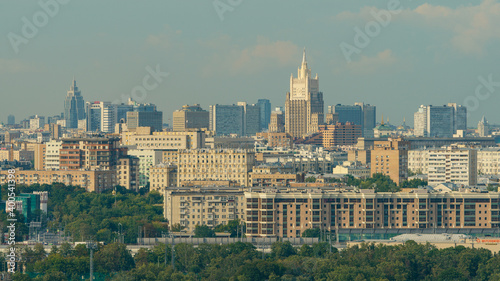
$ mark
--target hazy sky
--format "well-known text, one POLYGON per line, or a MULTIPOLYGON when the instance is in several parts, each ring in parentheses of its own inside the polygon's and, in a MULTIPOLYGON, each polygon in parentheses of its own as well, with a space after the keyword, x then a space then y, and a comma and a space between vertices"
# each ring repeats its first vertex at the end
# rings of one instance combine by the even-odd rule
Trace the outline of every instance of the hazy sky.
POLYGON ((449 102, 468 103, 470 109, 469 126, 475 126, 483 114, 493 123, 500 123, 498 108, 500 100, 500 31, 500 2, 495 0, 473 1, 400 1, 399 5, 392 0, 383 1, 223 0, 186 1, 162 0, 135 1, 127 0, 41 0, 40 3, 58 3, 56 7, 42 8, 38 1, 0 1, 0 121, 6 122, 7 115, 14 114, 17 121, 34 114, 49 116, 62 113, 65 96, 74 74, 85 101, 114 101, 131 95, 133 89, 140 90, 146 79, 147 96, 143 102, 155 103, 164 113, 164 122, 171 123, 172 111, 186 104, 200 103, 206 110, 210 104, 232 104, 242 100, 253 104, 260 98, 269 98, 273 106, 283 106, 291 72, 295 75, 301 61, 303 46, 307 49, 308 64, 314 74, 318 73, 326 106, 339 103, 350 104, 359 101, 376 105, 378 122, 382 114, 393 124, 400 124, 405 116, 409 124, 413 124, 413 114, 420 104, 442 105, 449 102), (157 67, 170 75, 160 75, 157 82, 146 75, 157 67), (353 52, 348 63, 340 45, 353 52), (363 30, 363 34, 355 42, 356 29, 363 30), (370 41, 360 40, 366 35, 370 41))

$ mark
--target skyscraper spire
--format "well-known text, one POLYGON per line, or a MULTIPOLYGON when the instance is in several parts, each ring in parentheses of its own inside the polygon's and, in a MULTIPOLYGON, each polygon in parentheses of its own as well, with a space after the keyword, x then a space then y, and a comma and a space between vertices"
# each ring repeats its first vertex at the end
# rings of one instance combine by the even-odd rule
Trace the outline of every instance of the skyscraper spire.
POLYGON ((307 64, 306 59, 306 50, 304 46, 303 53, 303 57, 302 64, 307 64))

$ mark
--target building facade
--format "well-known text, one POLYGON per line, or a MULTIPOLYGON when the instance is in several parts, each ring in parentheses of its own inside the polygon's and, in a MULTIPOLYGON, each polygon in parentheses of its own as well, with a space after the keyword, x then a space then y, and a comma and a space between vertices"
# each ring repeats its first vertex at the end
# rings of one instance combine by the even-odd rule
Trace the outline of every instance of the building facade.
POLYGON ((339 122, 334 125, 319 125, 319 131, 322 135, 322 144, 324 148, 329 149, 334 148, 338 146, 345 146, 354 145, 357 143, 357 139, 362 135, 361 126, 350 122, 344 123, 339 122))
POLYGON ((400 138, 395 139, 390 139, 386 141, 375 141, 374 146, 371 152, 371 175, 378 173, 389 176, 397 185, 408 179, 408 160, 409 142, 400 138))
POLYGON ((283 191, 271 192, 259 191, 245 192, 246 206, 246 236, 251 237, 300 237, 305 230, 313 228, 334 232, 348 231, 371 232, 378 230, 400 229, 402 231, 433 229, 443 232, 461 229, 494 229, 500 227, 500 194, 496 192, 483 193, 467 192, 430 193, 424 190, 412 192, 384 193, 376 193, 372 190, 348 191, 324 191, 316 189, 307 191, 283 191))
POLYGON ((157 190, 163 195, 163 191, 168 188, 177 186, 177 167, 178 166, 166 163, 162 163, 150 168, 150 191, 157 190))
POLYGON ((467 131, 467 110, 465 106, 458 105, 455 103, 451 103, 441 106, 434 106, 430 105, 426 106, 422 105, 414 115, 414 135, 418 137, 430 137, 451 138, 458 130, 467 131))
MULTIPOLYGON (((86 189, 86 191, 99 193, 106 190, 114 188, 116 184, 116 176, 114 171, 87 171, 83 170, 75 171, 44 171, 22 170, 20 171, 16 171, 15 175, 17 184, 23 184, 27 185, 38 184, 42 185, 45 184, 62 183, 66 185, 70 185, 79 186, 86 189)), ((7 184, 8 178, 8 171, 0 171, 0 184, 7 184)))
POLYGON ((210 105, 210 118, 209 123, 210 130, 215 132, 218 135, 228 135, 235 134, 241 136, 251 136, 260 131, 260 109, 259 105, 252 104, 248 104, 245 102, 239 102, 235 105, 210 105))
POLYGON ((163 151, 159 150, 147 149, 128 149, 128 155, 138 157, 138 178, 137 180, 139 188, 142 188, 147 186, 149 182, 150 178, 150 169, 155 166, 160 164, 163 160, 163 151))
POLYGON ((242 187, 250 186, 251 182, 250 177, 250 173, 255 163, 255 153, 253 150, 239 149, 193 149, 189 150, 183 150, 179 151, 178 160, 178 185, 181 182, 203 180, 226 180, 238 182, 242 187))
POLYGON ((150 127, 154 131, 163 131, 163 113, 160 111, 135 111, 133 112, 127 112, 127 128, 131 130, 135 129, 138 127, 150 127))
POLYGON ((215 227, 221 224, 226 224, 230 221, 238 219, 244 222, 245 212, 245 197, 242 188, 201 188, 185 188, 165 189, 164 194, 164 216, 169 222, 171 226, 179 224, 184 227, 187 233, 193 233, 197 225, 205 225, 211 227, 215 227))
POLYGON ((438 185, 442 183, 452 183, 461 186, 473 186, 477 184, 477 151, 473 149, 466 149, 450 147, 446 149, 433 149, 428 151, 428 163, 427 167, 428 173, 428 184, 432 186, 438 185))

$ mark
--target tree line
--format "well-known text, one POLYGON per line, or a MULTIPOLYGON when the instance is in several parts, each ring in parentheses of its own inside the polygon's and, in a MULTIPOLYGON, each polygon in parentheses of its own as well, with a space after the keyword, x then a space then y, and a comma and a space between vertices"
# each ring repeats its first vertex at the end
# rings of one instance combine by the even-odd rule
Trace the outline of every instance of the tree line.
MULTIPOLYGON (((288 242, 276 242, 270 245, 270 252, 263 253, 257 250, 252 244, 239 242, 227 245, 209 244, 202 244, 197 247, 184 243, 175 245, 175 264, 171 264, 172 245, 159 244, 150 249, 142 249, 133 257, 124 244, 114 243, 99 247, 94 256, 96 275, 107 280, 144 280, 148 281, 165 280, 224 280, 235 281, 260 280, 422 280, 500 280, 500 256, 485 249, 467 248, 460 246, 444 249, 439 249, 429 244, 420 244, 410 241, 402 245, 361 244, 338 251, 325 242, 317 243, 311 246, 305 245, 295 248, 288 242)), ((64 244, 59 247, 55 247, 47 254, 39 244, 32 249, 24 249, 21 256, 23 264, 24 272, 15 274, 13 280, 81 280, 88 277, 89 263, 89 252, 83 244, 73 248, 70 244, 64 244)))

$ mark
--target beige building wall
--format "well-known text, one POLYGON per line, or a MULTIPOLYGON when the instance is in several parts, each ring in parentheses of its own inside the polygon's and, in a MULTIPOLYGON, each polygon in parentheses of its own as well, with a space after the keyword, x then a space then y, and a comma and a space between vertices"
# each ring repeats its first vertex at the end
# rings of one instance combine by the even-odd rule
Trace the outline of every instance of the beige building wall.
POLYGON ((261 192, 245 192, 247 206, 246 211, 247 236, 254 237, 300 237, 305 230, 312 228, 318 228, 330 231, 336 231, 342 229, 495 229, 500 226, 500 193, 496 192, 485 193, 463 192, 435 193, 419 192, 375 193, 371 190, 362 190, 362 192, 334 191, 301 192, 287 191, 269 193, 261 192))
POLYGON ((252 150, 236 149, 193 149, 179 151, 178 176, 178 183, 185 181, 210 180, 226 180, 238 182, 242 186, 250 186, 251 183, 249 174, 255 164, 255 154, 252 150))
POLYGON ((120 158, 116 167, 116 178, 117 184, 126 188, 130 190, 139 191, 139 158, 132 156, 127 156, 129 157, 120 158))
POLYGON ((374 146, 371 152, 371 174, 380 173, 388 176, 398 185, 403 181, 407 180, 408 176, 408 157, 409 143, 400 138, 396 139, 390 139, 387 141, 375 141, 374 146))
MULTIPOLYGON (((90 192, 95 192, 99 193, 105 190, 113 188, 116 184, 116 179, 115 172, 111 171, 35 171, 31 170, 29 171, 17 170, 15 174, 16 183, 29 185, 34 184, 45 184, 62 183, 66 185, 71 185, 80 186, 90 192)), ((0 184, 6 184, 8 180, 8 171, 0 171, 0 184)))
POLYGON ((174 149, 178 150, 183 149, 190 149, 203 148, 205 140, 205 132, 200 130, 198 131, 190 131, 174 132, 168 131, 154 132, 151 134, 140 134, 136 132, 122 132, 122 145, 130 146, 135 145, 139 148, 146 149, 166 149, 170 150, 174 149))
POLYGON ((163 195, 163 191, 169 187, 173 187, 177 186, 177 165, 170 165, 163 163, 150 168, 150 191, 156 190, 161 192, 163 195))
POLYGON ((193 233, 196 225, 206 225, 210 227, 215 227, 221 224, 227 224, 229 221, 239 219, 244 221, 245 203, 243 189, 239 188, 216 189, 212 188, 178 188, 174 189, 166 189, 164 192, 164 216, 169 222, 170 227, 177 224, 185 227, 186 233, 193 233))

